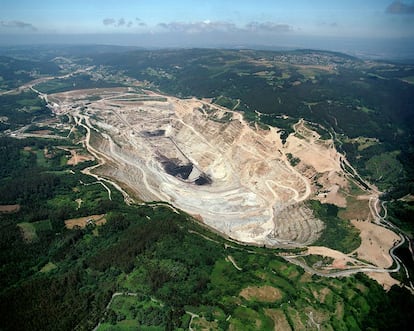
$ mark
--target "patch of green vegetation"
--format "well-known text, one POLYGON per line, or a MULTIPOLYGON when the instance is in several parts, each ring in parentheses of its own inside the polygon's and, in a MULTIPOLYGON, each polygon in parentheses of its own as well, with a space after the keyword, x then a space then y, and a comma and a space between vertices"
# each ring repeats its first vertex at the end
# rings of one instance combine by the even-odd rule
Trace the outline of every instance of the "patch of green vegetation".
POLYGON ((286 153, 287 158, 289 162, 293 167, 299 164, 301 160, 299 159, 301 158, 295 157, 290 153, 286 153))
POLYGON ((283 71, 281 76, 279 78, 282 80, 286 80, 290 78, 290 73, 287 71, 283 71))
POLYGON ((414 201, 405 201, 401 199, 399 200, 395 200, 388 202, 387 206, 390 220, 404 231, 411 234, 411 236, 414 235, 413 224, 414 220, 412 216, 414 213, 414 201))
POLYGON ((294 265, 290 264, 286 264, 284 261, 276 260, 277 259, 270 261, 269 266, 274 270, 278 270, 278 271, 285 279, 298 280, 298 279, 301 275, 301 274, 294 265))
POLYGON ((357 107, 357 109, 367 114, 374 113, 375 113, 375 110, 368 108, 364 106, 360 107, 357 107))
POLYGON ((38 238, 34 224, 26 222, 22 222, 24 223, 18 223, 17 225, 22 231, 23 232, 22 235, 24 239, 25 240, 30 243, 38 240, 38 238))
POLYGON ((404 169, 398 158, 400 151, 395 151, 388 153, 384 153, 377 155, 372 156, 366 163, 366 169, 368 173, 370 180, 379 185, 380 189, 386 189, 390 188, 393 184, 401 179, 404 175, 404 169))
POLYGON ((213 102, 216 104, 232 110, 232 109, 236 109, 235 108, 239 103, 238 101, 228 97, 221 95, 217 98, 213 99, 213 102))
POLYGON ((45 154, 44 151, 40 150, 37 150, 36 153, 36 162, 39 167, 47 167, 47 161, 44 154, 45 154))
POLYGON ((235 309, 234 314, 231 319, 229 328, 236 330, 269 330, 275 328, 272 320, 262 312, 258 312, 250 308, 244 307, 239 307, 235 309))
POLYGON ((43 60, 38 61, 31 59, 14 58, 6 56, 0 56, 0 70, 1 76, 0 81, 1 83, 0 88, 5 90, 9 90, 15 88, 40 76, 46 74, 57 74, 60 70, 59 66, 51 61, 43 60))
POLYGON ((320 238, 313 244, 317 245, 324 246, 346 253, 348 253, 354 250, 360 246, 361 242, 359 235, 359 231, 347 220, 342 219, 337 216, 339 209, 335 205, 327 204, 322 204, 317 200, 310 201, 311 206, 314 211, 316 216, 324 222, 325 227, 320 238))
POLYGON ((363 137, 359 137, 352 140, 355 141, 358 145, 358 151, 360 151, 360 152, 372 146, 374 146, 379 143, 378 139, 374 138, 363 137))
POLYGON ((121 327, 122 329, 126 326, 145 327, 156 327, 161 330, 164 323, 164 319, 168 316, 163 316, 168 312, 163 306, 147 297, 143 296, 122 294, 115 297, 113 299, 109 309, 106 313, 105 319, 107 323, 121 327))
POLYGON ((327 265, 331 265, 334 260, 334 259, 330 257, 326 257, 318 255, 308 255, 302 257, 308 265, 315 268, 319 268, 323 267, 327 265))
POLYGON ((48 262, 47 264, 43 266, 40 270, 41 273, 47 273, 52 271, 56 269, 57 269, 57 265, 51 262, 48 262))
POLYGON ((50 221, 51 220, 45 220, 43 221, 39 221, 31 223, 34 226, 37 233, 41 232, 48 231, 52 230, 52 225, 50 221))
POLYGON ((19 127, 33 122, 36 118, 40 118, 49 116, 51 112, 46 106, 46 103, 41 99, 32 91, 23 92, 14 94, 6 94, 0 95, 0 117, 4 117, 8 120, 0 121, 0 132, 9 129, 13 130, 19 127))
POLYGON ((92 79, 91 75, 85 74, 81 74, 77 75, 74 75, 67 78, 59 78, 46 81, 34 86, 38 91, 49 94, 81 89, 99 88, 110 87, 116 87, 120 86, 120 84, 104 81, 106 80, 98 80, 92 79))

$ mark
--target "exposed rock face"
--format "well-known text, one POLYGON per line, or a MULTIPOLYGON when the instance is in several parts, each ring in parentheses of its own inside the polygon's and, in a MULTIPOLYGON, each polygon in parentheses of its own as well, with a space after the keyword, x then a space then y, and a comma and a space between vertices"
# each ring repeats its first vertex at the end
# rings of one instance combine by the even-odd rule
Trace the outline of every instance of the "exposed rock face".
POLYGON ((304 202, 315 194, 315 175, 325 179, 318 185, 328 192, 331 186, 343 187, 347 183, 342 178, 338 155, 331 142, 320 142, 314 132, 307 129, 302 123, 298 123, 296 130, 301 130, 301 139, 291 135, 284 146, 276 129, 263 130, 249 126, 243 119, 242 115, 193 98, 185 100, 151 94, 142 97, 126 90, 127 89, 75 91, 54 95, 55 99, 60 101, 59 111, 71 113, 92 129, 91 146, 100 153, 106 164, 97 171, 126 185, 145 201, 160 200, 166 201, 191 214, 200 216, 206 224, 235 239, 245 242, 270 245, 291 244, 308 244, 317 239, 323 228, 323 223, 315 218, 304 202), (292 167, 285 154, 293 154, 300 159, 300 166, 292 167), (91 96, 99 92, 99 101, 87 101, 91 96), (329 176, 337 179, 335 183, 328 181, 329 176), (74 104, 80 105, 77 109, 73 109, 74 104), (89 104, 83 109, 86 100, 89 104))

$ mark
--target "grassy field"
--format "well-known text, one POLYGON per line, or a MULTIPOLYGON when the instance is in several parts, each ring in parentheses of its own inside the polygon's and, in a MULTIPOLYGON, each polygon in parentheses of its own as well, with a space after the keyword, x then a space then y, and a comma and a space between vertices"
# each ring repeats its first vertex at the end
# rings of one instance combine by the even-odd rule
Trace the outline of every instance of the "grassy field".
POLYGON ((40 272, 43 273, 47 273, 54 270, 58 268, 57 265, 51 262, 49 262, 41 268, 40 272))
POLYGON ((24 238, 27 242, 34 242, 38 240, 39 239, 38 234, 39 232, 46 231, 50 231, 52 228, 51 224, 49 220, 45 220, 43 221, 39 221, 30 223, 28 222, 17 223, 18 227, 22 230, 22 234, 24 238))
POLYGON ((360 246, 361 241, 359 236, 359 232, 350 222, 347 218, 350 215, 339 214, 339 208, 333 205, 325 204, 321 204, 317 201, 313 201, 310 202, 315 213, 324 223, 325 227, 321 236, 313 245, 316 245, 328 247, 346 253, 351 252, 360 246), (343 218, 337 216, 339 215, 343 217, 343 218))
POLYGON ((17 226, 22 230, 22 234, 25 241, 29 242, 33 242, 37 240, 38 240, 38 238, 34 224, 26 222, 22 222, 24 223, 18 223, 17 226))

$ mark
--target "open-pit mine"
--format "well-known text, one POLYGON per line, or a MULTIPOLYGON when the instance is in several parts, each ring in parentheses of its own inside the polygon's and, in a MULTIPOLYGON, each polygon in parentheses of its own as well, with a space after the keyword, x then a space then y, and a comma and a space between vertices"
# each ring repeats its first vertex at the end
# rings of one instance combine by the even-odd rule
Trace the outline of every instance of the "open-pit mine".
POLYGON ((49 102, 57 114, 68 114, 72 122, 82 126, 87 130, 86 147, 100 161, 100 166, 90 170, 95 174, 114 181, 127 192, 144 201, 164 201, 192 215, 210 227, 229 237, 242 242, 273 246, 296 246, 309 245, 318 238, 324 227, 323 222, 315 217, 307 202, 310 198, 343 206, 346 202, 340 191, 347 189, 348 181, 340 165, 342 156, 337 152, 331 140, 321 140, 317 133, 309 129, 302 120, 294 126, 295 132, 283 144, 277 128, 260 128, 244 121, 242 113, 229 110, 213 104, 209 100, 189 99, 180 99, 134 88, 79 90, 49 95, 49 102))

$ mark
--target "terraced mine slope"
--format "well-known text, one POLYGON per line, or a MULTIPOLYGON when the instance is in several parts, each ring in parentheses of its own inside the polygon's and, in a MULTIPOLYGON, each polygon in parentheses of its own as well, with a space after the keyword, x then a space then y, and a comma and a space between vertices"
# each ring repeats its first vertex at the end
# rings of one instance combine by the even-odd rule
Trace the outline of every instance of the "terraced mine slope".
POLYGON ((346 200, 338 193, 348 185, 340 165, 340 157, 330 140, 322 140, 301 121, 295 125, 296 135, 291 135, 283 145, 277 128, 262 129, 250 126, 244 120, 242 114, 212 104, 207 100, 181 99, 133 89, 117 88, 74 91, 51 95, 50 99, 57 113, 66 113, 88 130, 87 141, 88 147, 101 161, 102 165, 94 170, 102 176, 113 179, 142 200, 148 201, 163 200, 195 216, 214 229, 236 240, 263 245, 306 245, 315 241, 323 230, 324 224, 315 217, 305 202, 311 197, 341 205, 346 200))

